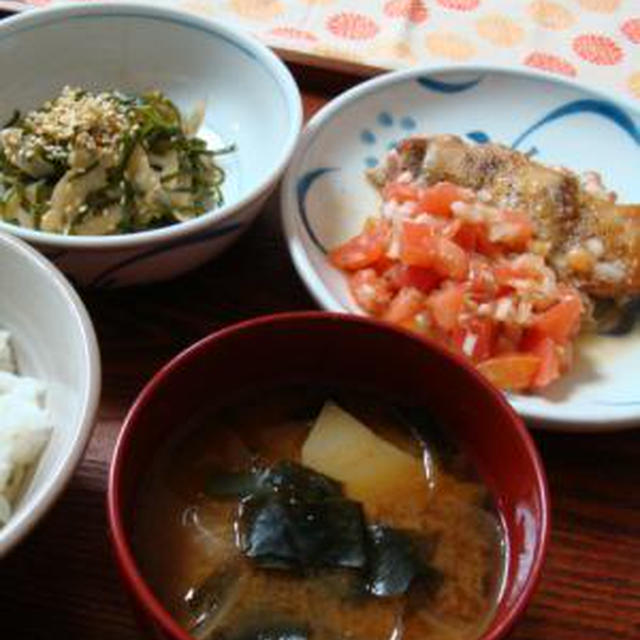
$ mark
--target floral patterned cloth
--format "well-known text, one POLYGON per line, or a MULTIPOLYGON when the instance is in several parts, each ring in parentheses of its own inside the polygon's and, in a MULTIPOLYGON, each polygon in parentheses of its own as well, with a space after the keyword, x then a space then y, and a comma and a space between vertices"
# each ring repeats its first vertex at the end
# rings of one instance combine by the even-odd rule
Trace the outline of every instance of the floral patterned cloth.
MULTIPOLYGON (((493 63, 532 67, 556 74, 577 78, 628 98, 640 100, 640 0, 163 0, 169 4, 246 29, 290 59, 358 71, 451 63, 493 63)), ((46 5, 51 0, 28 0, 25 4, 46 5)))

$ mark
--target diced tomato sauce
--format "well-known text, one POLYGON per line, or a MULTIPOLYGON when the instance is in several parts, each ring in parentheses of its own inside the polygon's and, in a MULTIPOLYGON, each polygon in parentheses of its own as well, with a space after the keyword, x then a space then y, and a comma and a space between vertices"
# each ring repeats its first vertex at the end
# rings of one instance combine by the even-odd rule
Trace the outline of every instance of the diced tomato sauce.
POLYGON ((376 316, 383 314, 386 310, 393 297, 392 291, 387 281, 376 273, 374 269, 363 269, 356 272, 350 277, 349 282, 350 290, 356 301, 364 310, 376 316))
POLYGON ((531 240, 533 236, 533 226, 527 215, 521 212, 512 211, 507 209, 499 212, 496 220, 492 223, 488 238, 490 242, 503 245, 510 249, 515 250, 524 251, 531 240))
POLYGON ((387 273, 391 282, 395 284, 398 288, 407 287, 412 287, 424 293, 428 293, 437 288, 443 278, 433 270, 416 266, 407 265, 400 263, 396 263, 387 273))
POLYGON ((443 277, 449 277, 454 280, 462 280, 466 278, 469 262, 467 253, 458 245, 454 241, 436 234, 435 230, 430 225, 409 221, 405 221, 402 228, 400 260, 406 265, 432 269, 439 275, 443 277))
POLYGON ((479 202, 471 191, 444 181, 428 187, 408 182, 391 182, 383 189, 383 199, 388 202, 393 213, 395 202, 400 219, 393 222, 388 218, 369 220, 361 233, 329 253, 330 261, 338 268, 348 272, 350 290, 355 300, 366 312, 433 338, 469 358, 488 379, 501 388, 520 391, 544 388, 558 378, 570 367, 572 341, 580 330, 585 308, 579 292, 571 286, 558 283, 555 274, 541 257, 529 251, 536 231, 526 212, 498 208, 479 202), (406 202, 415 203, 413 207, 403 207, 406 202))
POLYGON ((400 324, 411 321, 420 310, 424 309, 425 303, 424 295, 417 289, 410 287, 403 287, 391 301, 384 315, 384 319, 390 322, 400 324))
POLYGON ((497 356, 484 361, 479 364, 478 368, 492 383, 501 388, 516 391, 531 388, 540 365, 540 358, 534 354, 520 353, 514 353, 497 356))
POLYGON ((420 195, 420 189, 410 183, 396 182, 392 182, 385 186, 383 193, 384 200, 394 200, 400 203, 409 202, 417 202, 420 195))
POLYGON ((435 322, 439 328, 445 331, 450 332, 454 331, 458 325, 458 320, 464 305, 464 297, 465 295, 463 286, 457 285, 451 285, 432 293, 427 300, 427 305, 435 322))
POLYGON ((329 253, 329 258, 333 265, 344 270, 354 271, 371 266, 383 258, 389 242, 389 225, 382 221, 368 222, 361 234, 352 238, 329 253))
POLYGON ((561 376, 561 364, 556 343, 550 337, 545 337, 538 340, 532 347, 530 352, 540 358, 540 364, 532 383, 532 387, 543 388, 561 376))
POLYGON ((453 343, 458 350, 475 362, 481 362, 490 358, 495 351, 494 345, 496 328, 494 323, 489 318, 473 317, 466 321, 454 331, 452 337, 453 343))
POLYGON ((440 182, 433 186, 424 190, 420 195, 418 201, 419 210, 427 212, 438 216, 449 217, 452 215, 452 206, 454 202, 464 201, 467 197, 466 192, 459 187, 449 182, 440 182))
POLYGON ((537 316, 532 326, 533 331, 540 335, 549 337, 559 344, 563 344, 575 336, 579 330, 581 317, 583 312, 583 306, 579 297, 573 293, 569 293, 559 302, 537 316))
POLYGON ((463 250, 470 252, 474 252, 478 244, 478 235, 482 232, 477 225, 471 224, 464 224, 466 225, 461 225, 453 239, 463 250))
POLYGON ((474 300, 480 302, 484 301, 487 302, 497 297, 498 291, 498 283, 493 270, 489 262, 482 258, 476 257, 470 259, 468 279, 469 286, 468 289, 474 300))
POLYGON ((414 287, 425 293, 429 293, 437 287, 442 279, 441 276, 434 271, 417 267, 407 266, 404 278, 406 286, 414 287))
POLYGON ((402 226, 401 244, 400 253, 400 261, 405 265, 429 268, 433 266, 435 250, 436 250, 435 244, 437 238, 435 229, 430 225, 409 221, 405 221, 402 226))
POLYGON ((443 217, 452 217, 452 206, 454 202, 465 201, 469 196, 468 191, 448 182, 441 182, 429 187, 421 187, 411 183, 396 181, 386 185, 383 191, 383 198, 388 201, 393 200, 399 203, 413 202, 416 206, 416 212, 422 212, 443 217))
POLYGON ((395 267, 398 263, 393 259, 389 257, 384 253, 381 257, 371 264, 371 267, 375 270, 378 275, 382 275, 386 273, 391 269, 395 267))

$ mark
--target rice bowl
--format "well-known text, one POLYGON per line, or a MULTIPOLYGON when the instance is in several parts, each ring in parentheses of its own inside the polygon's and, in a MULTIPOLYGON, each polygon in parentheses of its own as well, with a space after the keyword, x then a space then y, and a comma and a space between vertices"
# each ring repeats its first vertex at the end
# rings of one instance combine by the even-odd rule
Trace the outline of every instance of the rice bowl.
MULTIPOLYGON (((16 368, 21 378, 5 371, 0 377, 0 410, 10 408, 11 412, 0 420, 0 482, 2 495, 11 495, 12 513, 5 525, 0 527, 0 557, 9 552, 39 521, 61 493, 79 461, 91 432, 98 404, 100 385, 100 361, 96 337, 89 317, 80 299, 60 272, 36 251, 15 238, 0 233, 0 297, 3 302, 0 318, 1 329, 10 332, 16 368), (46 386, 46 412, 38 403, 46 386), (26 475, 25 482, 17 482, 22 475, 26 475), (6 397, 9 387, 11 400, 7 402, 6 397), (37 464, 32 464, 41 450, 37 464)), ((5 345, 0 358, 5 365, 13 366, 5 345)))

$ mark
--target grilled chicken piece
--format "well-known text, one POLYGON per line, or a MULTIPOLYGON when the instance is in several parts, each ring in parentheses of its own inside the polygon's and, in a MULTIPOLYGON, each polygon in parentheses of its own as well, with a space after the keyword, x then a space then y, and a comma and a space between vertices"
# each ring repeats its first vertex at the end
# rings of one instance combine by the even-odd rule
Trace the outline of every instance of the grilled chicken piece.
POLYGON ((562 279, 573 284, 592 296, 622 298, 640 293, 640 205, 617 205, 614 198, 603 191, 596 180, 581 181, 579 176, 565 169, 550 168, 533 161, 521 153, 497 144, 470 145, 453 135, 414 137, 401 142, 396 152, 390 153, 384 166, 370 172, 370 179, 380 188, 407 171, 412 180, 424 181, 427 186, 444 180, 475 190, 485 202, 503 208, 522 210, 528 213, 535 227, 536 250, 543 254, 562 279))

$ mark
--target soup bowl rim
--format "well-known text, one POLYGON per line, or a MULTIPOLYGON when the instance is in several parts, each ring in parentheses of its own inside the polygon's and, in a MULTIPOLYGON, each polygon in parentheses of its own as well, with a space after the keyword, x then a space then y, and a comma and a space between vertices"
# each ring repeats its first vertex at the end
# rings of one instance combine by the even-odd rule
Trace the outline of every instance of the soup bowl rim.
POLYGON ((538 532, 539 544, 530 566, 527 579, 516 600, 509 603, 502 615, 494 615, 478 640, 498 640, 506 636, 524 612, 538 585, 547 551, 550 535, 550 502, 548 484, 543 465, 535 444, 523 421, 510 405, 499 390, 492 385, 471 365, 461 356, 451 352, 435 341, 377 319, 349 314, 323 311, 297 311, 265 315, 236 323, 206 335, 173 357, 153 375, 136 398, 124 419, 115 447, 109 473, 107 495, 107 513, 110 538, 120 574, 135 601, 166 635, 177 640, 192 640, 192 636, 179 624, 160 602, 139 568, 125 523, 124 508, 123 481, 126 476, 126 462, 128 451, 134 438, 138 417, 154 399, 160 386, 171 376, 196 360, 205 352, 228 337, 265 326, 292 321, 309 322, 346 322, 356 325, 368 325, 377 330, 399 334, 416 342, 441 357, 453 360, 485 393, 490 395, 500 411, 507 414, 509 424, 523 444, 533 469, 533 483, 537 490, 540 503, 540 516, 536 523, 538 532))

